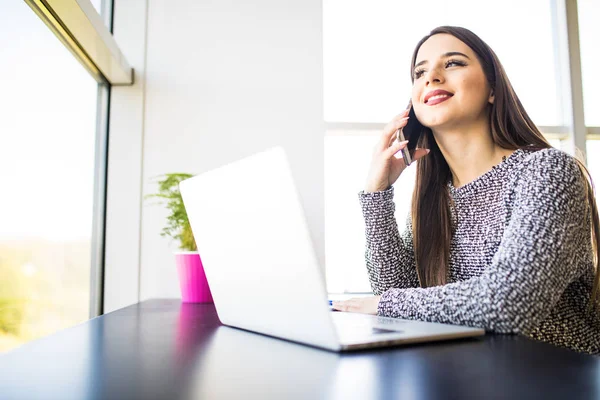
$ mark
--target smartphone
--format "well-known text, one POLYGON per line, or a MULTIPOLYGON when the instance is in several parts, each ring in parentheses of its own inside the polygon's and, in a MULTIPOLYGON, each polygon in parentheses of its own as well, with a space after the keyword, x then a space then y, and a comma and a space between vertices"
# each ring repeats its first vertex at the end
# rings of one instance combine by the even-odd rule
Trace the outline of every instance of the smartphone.
POLYGON ((410 100, 407 108, 409 111, 409 118, 406 126, 396 131, 396 140, 399 142, 409 140, 407 146, 402 151, 402 155, 406 166, 410 165, 413 160, 415 150, 419 139, 425 127, 419 122, 414 112, 411 101, 410 100))

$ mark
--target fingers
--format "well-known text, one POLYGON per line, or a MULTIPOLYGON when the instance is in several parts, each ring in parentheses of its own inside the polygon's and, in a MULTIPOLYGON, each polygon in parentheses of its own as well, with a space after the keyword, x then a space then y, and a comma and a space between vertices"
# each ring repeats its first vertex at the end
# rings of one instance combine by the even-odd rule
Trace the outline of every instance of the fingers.
MULTIPOLYGON (((408 145, 408 139, 407 141, 394 143, 387 151, 389 152, 388 156, 396 155, 397 153, 408 145)), ((429 149, 421 148, 417 148, 412 156, 412 160, 413 162, 428 154, 429 154, 430 150, 429 149)), ((398 159, 403 157, 397 157, 398 159)))
POLYGON ((389 147, 392 142, 396 140, 398 130, 402 129, 407 124, 409 117, 405 117, 391 122, 384 128, 380 142, 380 150, 383 151, 389 147))
POLYGON ((398 142, 394 142, 386 151, 386 157, 390 157, 394 155, 398 152, 403 149, 407 146, 409 141, 405 140, 406 141, 398 142))
POLYGON ((422 157, 423 157, 430 153, 430 149, 421 148, 417 148, 416 150, 415 148, 415 154, 414 152, 413 158, 415 161, 422 157))
POLYGON ((398 129, 400 129, 407 125, 408 117, 408 111, 405 111, 397 116, 384 127, 378 147, 380 151, 385 151, 389 146, 389 144, 398 129))
POLYGON ((360 309, 360 304, 357 300, 359 299, 349 299, 351 300, 339 301, 333 301, 332 303, 332 307, 337 310, 341 311, 350 312, 358 312, 360 309))

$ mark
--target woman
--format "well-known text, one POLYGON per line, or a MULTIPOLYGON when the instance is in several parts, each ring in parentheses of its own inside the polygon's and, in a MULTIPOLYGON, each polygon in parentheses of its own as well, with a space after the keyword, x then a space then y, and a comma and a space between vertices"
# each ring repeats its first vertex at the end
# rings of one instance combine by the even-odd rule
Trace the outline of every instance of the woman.
POLYGON ((516 95, 495 53, 478 37, 467 29, 456 27, 438 27, 419 42, 413 54, 411 68, 413 82, 412 103, 417 117, 424 127, 414 159, 419 159, 411 211, 404 234, 400 236, 394 216, 393 184, 406 167, 398 153, 407 143, 394 142, 394 132, 407 124, 407 112, 398 115, 385 128, 375 149, 366 188, 359 194, 366 225, 366 264, 374 296, 333 303, 334 308, 343 311, 377 314, 384 316, 481 327, 496 333, 516 333, 577 351, 595 354, 600 352, 599 280, 597 255, 600 239, 598 215, 589 176, 583 164, 566 153, 551 147, 528 116, 516 95))

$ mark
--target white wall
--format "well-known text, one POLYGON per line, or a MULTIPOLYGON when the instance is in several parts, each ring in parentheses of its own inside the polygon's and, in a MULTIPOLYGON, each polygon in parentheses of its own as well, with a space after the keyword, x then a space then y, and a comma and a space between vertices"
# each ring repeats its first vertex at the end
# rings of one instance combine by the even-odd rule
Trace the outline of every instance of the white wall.
POLYGON ((114 5, 113 34, 127 60, 135 71, 134 86, 112 87, 109 122, 109 134, 106 218, 104 301, 104 313, 109 312, 137 302, 139 298, 139 289, 141 198, 142 161, 144 110, 144 94, 145 84, 144 73, 147 0, 117 0, 114 5))
MULTIPOLYGON (((288 153, 320 261, 324 266, 323 183, 323 141, 324 137, 322 71, 322 2, 317 0, 293 1, 258 0, 251 2, 236 1, 148 0, 148 7, 145 69, 143 65, 144 95, 142 178, 143 194, 154 192, 157 186, 149 182, 151 177, 168 172, 200 173, 275 145, 282 145, 288 153)), ((146 204, 141 209, 139 300, 157 297, 180 297, 173 253, 177 248, 176 243, 159 236, 168 212, 163 208, 146 204)), ((107 261, 107 272, 129 267, 134 258, 133 232, 127 232, 128 245, 119 245, 119 237, 126 237, 113 229, 108 231, 107 246, 118 247, 122 255, 107 261)), ((112 108, 111 119, 132 112, 130 118, 136 119, 138 103, 132 110, 112 108)), ((119 29, 118 17, 125 0, 115 0, 115 37, 119 29)), ((139 130, 124 133, 125 124, 118 128, 112 127, 110 135, 137 135, 139 130)), ((122 163, 117 167, 128 175, 134 176, 137 160, 134 154, 131 173, 122 163)), ((115 176, 114 171, 109 178, 109 188, 114 188, 116 182, 125 180, 115 176)), ((127 219, 126 226, 132 229, 135 216, 122 216, 127 219)), ((114 201, 108 201, 109 220, 112 214, 110 207, 121 207, 114 201)), ((127 50, 123 49, 128 61, 137 67, 127 50)), ((240 193, 240 202, 247 196, 261 193, 240 193)), ((134 201, 131 197, 120 196, 123 201, 134 201)), ((144 47, 139 43, 135 53, 144 47)))

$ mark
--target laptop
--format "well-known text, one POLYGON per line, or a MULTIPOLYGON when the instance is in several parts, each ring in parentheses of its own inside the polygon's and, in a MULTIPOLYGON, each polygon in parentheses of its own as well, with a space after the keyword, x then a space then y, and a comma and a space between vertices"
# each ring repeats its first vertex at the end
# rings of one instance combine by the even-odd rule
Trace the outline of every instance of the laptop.
POLYGON ((220 321, 225 325, 337 352, 368 348, 400 345, 484 335, 484 329, 399 319, 363 314, 332 311, 329 304, 323 269, 319 264, 286 154, 280 145, 180 182, 180 190, 220 321))

